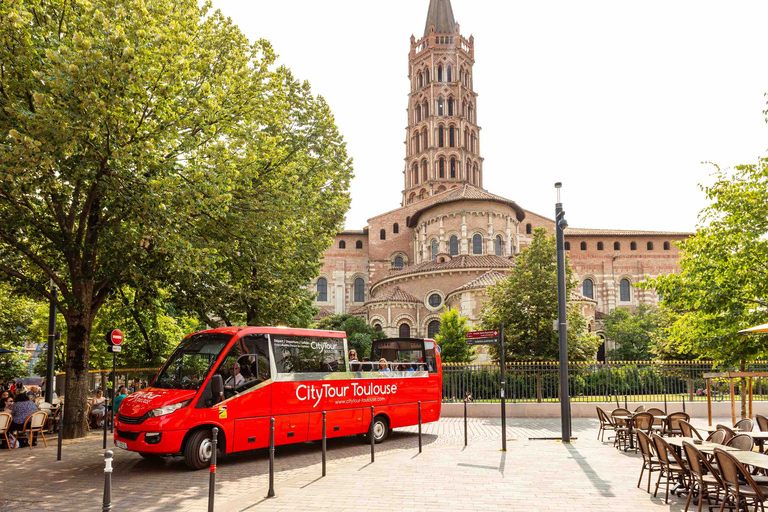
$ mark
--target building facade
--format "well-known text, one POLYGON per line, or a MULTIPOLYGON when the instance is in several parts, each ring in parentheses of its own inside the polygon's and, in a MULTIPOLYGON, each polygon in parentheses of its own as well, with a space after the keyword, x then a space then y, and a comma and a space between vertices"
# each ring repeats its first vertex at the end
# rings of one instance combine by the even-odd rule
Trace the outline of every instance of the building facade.
MULTIPOLYGON (((515 256, 531 242, 534 229, 542 227, 553 233, 555 221, 522 208, 516 202, 483 189, 483 163, 473 71, 475 60, 474 37, 462 37, 449 0, 431 0, 423 37, 411 37, 406 150, 402 198, 397 209, 372 217, 364 230, 339 232, 332 247, 325 252, 321 274, 313 285, 320 317, 346 313, 357 315, 390 336, 433 337, 439 328, 439 315, 446 307, 455 308, 472 323, 478 322, 488 287, 506 276, 514 265, 515 256)), ((685 233, 568 228, 566 232, 566 249, 580 284, 577 296, 591 328, 602 335, 602 316, 617 307, 631 308, 659 302, 655 292, 638 289, 634 285, 648 278, 678 271, 678 250, 675 243, 689 235, 685 233)))

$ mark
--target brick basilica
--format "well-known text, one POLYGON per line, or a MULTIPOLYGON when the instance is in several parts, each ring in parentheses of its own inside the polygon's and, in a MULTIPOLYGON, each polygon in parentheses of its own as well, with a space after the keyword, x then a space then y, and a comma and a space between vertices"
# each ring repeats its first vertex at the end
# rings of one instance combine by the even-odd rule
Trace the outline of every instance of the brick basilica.
MULTIPOLYGON (((391 336, 434 337, 439 328, 439 314, 446 308, 457 308, 472 324, 478 321, 488 286, 505 277, 514 265, 515 255, 531 243, 533 230, 542 227, 554 233, 554 220, 524 209, 514 201, 483 189, 483 165, 477 98, 473 83, 474 37, 463 38, 449 0, 431 0, 423 38, 410 37, 408 116, 403 192, 399 208, 370 218, 364 230, 339 232, 332 246, 325 253, 320 275, 313 285, 320 317, 346 313, 359 316, 391 336)), ((678 271, 678 250, 674 242, 687 237, 689 233, 568 228, 566 232, 566 250, 581 286, 573 299, 580 303, 591 328, 604 338, 601 320, 604 314, 617 307, 631 308, 659 302, 655 292, 637 289, 633 285, 649 277, 678 271)), ((601 359, 612 344, 609 340, 597 356, 601 359)))

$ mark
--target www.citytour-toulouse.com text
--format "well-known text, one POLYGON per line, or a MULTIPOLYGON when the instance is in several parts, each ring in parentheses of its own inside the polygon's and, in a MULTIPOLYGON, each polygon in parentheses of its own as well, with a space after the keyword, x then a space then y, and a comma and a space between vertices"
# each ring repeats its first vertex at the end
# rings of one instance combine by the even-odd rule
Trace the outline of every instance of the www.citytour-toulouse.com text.
POLYGON ((384 400, 383 395, 397 394, 397 384, 376 384, 372 383, 360 384, 354 382, 349 385, 340 386, 335 384, 309 385, 299 385, 296 390, 296 396, 299 401, 314 401, 313 407, 316 407, 323 398, 350 398, 345 402, 352 403, 359 401, 371 401, 384 400), (364 400, 373 396, 375 400, 364 400))

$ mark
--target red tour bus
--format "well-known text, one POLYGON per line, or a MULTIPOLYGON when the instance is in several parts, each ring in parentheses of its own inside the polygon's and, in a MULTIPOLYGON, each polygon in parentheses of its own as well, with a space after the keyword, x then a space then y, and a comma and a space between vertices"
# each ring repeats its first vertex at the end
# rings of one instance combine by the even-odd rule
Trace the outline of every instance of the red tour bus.
POLYGON ((322 412, 327 412, 327 438, 368 433, 371 422, 371 406, 374 406, 373 433, 376 442, 383 442, 393 428, 418 424, 418 402, 422 401, 422 423, 433 422, 440 418, 442 393, 442 371, 439 352, 433 339, 387 339, 372 342, 371 362, 349 361, 345 332, 267 327, 217 329, 190 335, 176 348, 149 388, 130 395, 121 402, 115 425, 115 446, 140 453, 144 457, 181 454, 189 468, 202 469, 208 465, 212 450, 211 429, 219 427, 218 443, 223 454, 269 447, 270 418, 275 418, 275 445, 322 439, 322 412))

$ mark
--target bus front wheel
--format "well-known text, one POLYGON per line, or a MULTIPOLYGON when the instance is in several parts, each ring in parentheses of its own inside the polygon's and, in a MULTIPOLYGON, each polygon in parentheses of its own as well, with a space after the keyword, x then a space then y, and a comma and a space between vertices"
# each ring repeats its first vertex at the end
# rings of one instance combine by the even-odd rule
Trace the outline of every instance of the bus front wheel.
POLYGON ((212 436, 211 431, 205 430, 198 430, 189 437, 185 446, 183 454, 185 463, 190 469, 199 470, 209 467, 213 449, 212 436))
MULTIPOLYGON (((388 436, 390 431, 388 419, 384 415, 379 415, 374 418, 373 428, 373 432, 374 442, 378 444, 386 440, 388 436)), ((368 442, 370 442, 370 430, 366 435, 368 442)))

